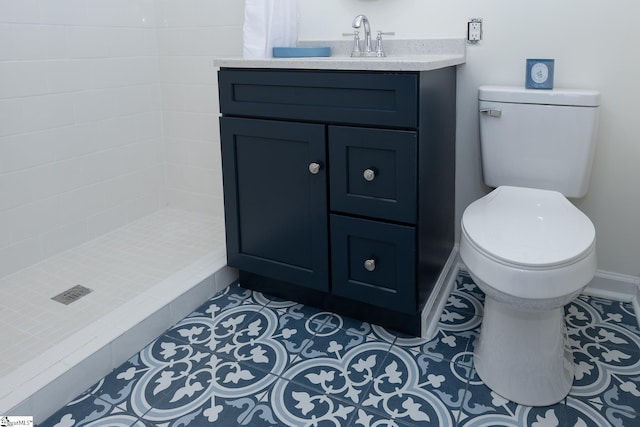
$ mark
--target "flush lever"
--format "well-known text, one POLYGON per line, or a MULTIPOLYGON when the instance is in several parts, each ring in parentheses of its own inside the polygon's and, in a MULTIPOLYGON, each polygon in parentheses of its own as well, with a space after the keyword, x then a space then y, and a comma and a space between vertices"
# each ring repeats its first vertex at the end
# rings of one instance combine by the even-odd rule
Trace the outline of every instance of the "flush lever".
POLYGON ((486 109, 480 109, 480 112, 488 115, 489 116, 498 118, 501 117, 502 113, 503 112, 499 109, 496 109, 488 108, 486 109))

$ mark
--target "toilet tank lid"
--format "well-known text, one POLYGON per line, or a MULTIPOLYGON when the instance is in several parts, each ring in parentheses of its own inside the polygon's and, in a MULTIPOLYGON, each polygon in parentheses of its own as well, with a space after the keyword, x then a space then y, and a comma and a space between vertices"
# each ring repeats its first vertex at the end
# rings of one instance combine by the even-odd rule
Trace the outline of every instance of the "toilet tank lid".
POLYGON ((600 106, 600 92, 593 90, 565 89, 539 90, 527 89, 523 87, 511 86, 480 86, 478 96, 481 101, 534 104, 549 105, 579 106, 594 107, 600 106))

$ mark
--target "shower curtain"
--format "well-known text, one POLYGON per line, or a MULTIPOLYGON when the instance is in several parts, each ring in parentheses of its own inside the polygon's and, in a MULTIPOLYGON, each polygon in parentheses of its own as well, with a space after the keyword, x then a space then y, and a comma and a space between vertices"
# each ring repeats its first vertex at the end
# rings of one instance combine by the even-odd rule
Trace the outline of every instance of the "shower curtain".
POLYGON ((288 46, 295 46, 297 38, 297 0, 245 0, 245 9, 243 31, 243 58, 267 58, 272 57, 272 47, 288 46))

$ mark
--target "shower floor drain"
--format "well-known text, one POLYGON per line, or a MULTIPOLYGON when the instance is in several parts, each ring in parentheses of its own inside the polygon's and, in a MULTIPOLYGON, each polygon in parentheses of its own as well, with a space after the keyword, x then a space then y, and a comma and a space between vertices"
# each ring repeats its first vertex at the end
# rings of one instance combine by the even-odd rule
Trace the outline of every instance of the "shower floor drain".
POLYGON ((72 303, 93 291, 90 289, 80 285, 77 285, 51 298, 53 300, 61 303, 67 305, 72 303))

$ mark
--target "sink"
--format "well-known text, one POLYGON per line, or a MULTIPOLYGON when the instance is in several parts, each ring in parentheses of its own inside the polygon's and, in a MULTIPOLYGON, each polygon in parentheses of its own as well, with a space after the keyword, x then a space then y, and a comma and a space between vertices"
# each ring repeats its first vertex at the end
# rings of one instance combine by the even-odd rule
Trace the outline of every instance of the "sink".
POLYGON ((331 56, 331 47, 325 46, 321 46, 319 47, 273 47, 273 57, 295 58, 298 57, 326 57, 331 56))

